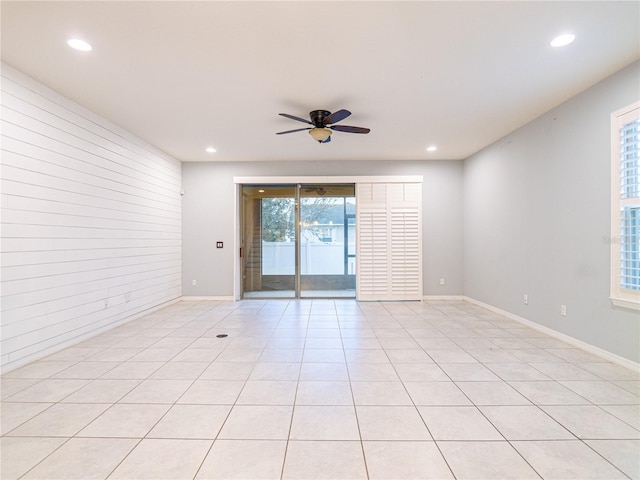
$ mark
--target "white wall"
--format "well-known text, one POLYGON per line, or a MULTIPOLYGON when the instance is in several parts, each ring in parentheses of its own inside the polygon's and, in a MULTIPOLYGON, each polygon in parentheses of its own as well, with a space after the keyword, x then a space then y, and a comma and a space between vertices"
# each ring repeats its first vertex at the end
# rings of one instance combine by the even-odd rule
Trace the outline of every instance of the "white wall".
POLYGON ((464 166, 464 289, 465 295, 636 362, 640 362, 640 316, 639 312, 613 307, 609 301, 610 255, 610 113, 637 100, 640 95, 640 67, 636 63, 568 101, 466 160, 464 166), (567 305, 567 317, 560 316, 561 304, 567 305), (522 303, 525 292, 529 297, 529 305, 522 303))
POLYGON ((2 64, 1 261, 1 359, 3 371, 10 369, 96 334, 181 295, 181 203, 180 198, 181 170, 179 162, 8 66, 2 64))
POLYGON ((462 234, 462 161, 400 161, 378 162, 355 161, 339 162, 334 161, 318 162, 281 162, 275 161, 230 163, 232 162, 214 162, 208 163, 182 163, 183 195, 183 295, 188 296, 209 296, 232 297, 233 293, 234 264, 236 252, 233 247, 237 227, 235 221, 235 195, 234 176, 305 176, 422 175, 424 179, 423 188, 423 288, 425 295, 463 295, 462 234), (216 241, 224 241, 224 249, 215 249, 216 241), (445 278, 445 285, 440 287, 439 278, 445 278), (197 286, 192 286, 192 280, 196 280, 197 286))

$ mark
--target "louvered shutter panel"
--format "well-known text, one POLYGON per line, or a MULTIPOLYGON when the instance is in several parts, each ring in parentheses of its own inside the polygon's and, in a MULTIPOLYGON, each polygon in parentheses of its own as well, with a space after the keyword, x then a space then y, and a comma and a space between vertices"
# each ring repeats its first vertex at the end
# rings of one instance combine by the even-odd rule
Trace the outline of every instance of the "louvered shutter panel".
POLYGON ((619 161, 620 165, 619 184, 620 226, 620 289, 640 291, 640 119, 636 119, 622 125, 619 131, 619 142, 620 150, 619 161))
POLYGON ((357 263, 357 299, 362 300, 420 300, 422 296, 421 219, 421 183, 357 183, 357 212, 358 240, 357 263))

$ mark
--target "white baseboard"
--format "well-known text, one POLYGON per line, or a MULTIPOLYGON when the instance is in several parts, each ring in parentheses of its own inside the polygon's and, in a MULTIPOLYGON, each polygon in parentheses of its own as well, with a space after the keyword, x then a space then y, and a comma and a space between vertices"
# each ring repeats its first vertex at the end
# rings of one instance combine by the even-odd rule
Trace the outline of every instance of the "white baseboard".
POLYGON ((235 300, 233 296, 182 296, 180 300, 189 301, 225 301, 234 302, 235 300))
POLYGON ((481 307, 504 316, 526 326, 569 344, 582 349, 606 360, 637 372, 640 372, 640 364, 600 348, 577 339, 569 335, 562 333, 519 316, 507 311, 466 296, 463 296, 464 300, 481 307))
POLYGON ((121 318, 107 325, 92 331, 70 339, 64 342, 26 356, 20 358, 14 361, 4 361, 0 369, 0 374, 4 375, 9 372, 23 366, 54 354, 67 348, 80 344, 85 341, 123 325, 179 302, 181 298, 177 297, 132 315, 121 318))
POLYGON ((465 299, 465 297, 461 295, 424 295, 422 300, 426 302, 431 301, 439 301, 443 300, 460 301, 465 299))

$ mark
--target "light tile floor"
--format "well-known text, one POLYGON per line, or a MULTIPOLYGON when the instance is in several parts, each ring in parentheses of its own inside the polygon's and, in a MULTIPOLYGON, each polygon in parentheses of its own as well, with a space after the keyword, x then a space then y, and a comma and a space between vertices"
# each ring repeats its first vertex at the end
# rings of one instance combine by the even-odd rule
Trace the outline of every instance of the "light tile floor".
POLYGON ((248 300, 239 302, 183 301, 2 376, 1 433, 1 479, 51 479, 342 479, 501 479, 505 478, 594 479, 640 478, 640 375, 469 303, 453 301, 414 303, 358 303, 353 300, 248 300))

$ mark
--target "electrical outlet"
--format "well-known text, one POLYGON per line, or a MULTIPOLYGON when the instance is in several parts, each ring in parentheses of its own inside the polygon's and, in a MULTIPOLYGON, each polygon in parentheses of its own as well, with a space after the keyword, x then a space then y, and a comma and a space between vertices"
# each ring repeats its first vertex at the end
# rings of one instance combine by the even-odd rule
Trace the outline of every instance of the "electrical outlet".
POLYGON ((440 280, 440 285, 443 286, 445 285, 445 280, 446 279, 442 278, 440 280))
POLYGON ((566 305, 561 305, 560 312, 561 316, 566 316, 567 314, 567 309, 566 305))
POLYGON ((523 297, 523 303, 526 305, 528 305, 528 294, 524 294, 523 297))
POLYGON ((192 280, 192 286, 196 286, 197 285, 197 281, 195 280, 196 279, 192 280))

